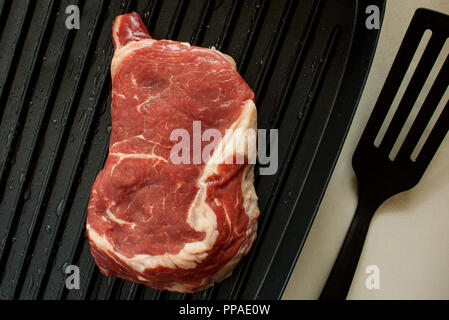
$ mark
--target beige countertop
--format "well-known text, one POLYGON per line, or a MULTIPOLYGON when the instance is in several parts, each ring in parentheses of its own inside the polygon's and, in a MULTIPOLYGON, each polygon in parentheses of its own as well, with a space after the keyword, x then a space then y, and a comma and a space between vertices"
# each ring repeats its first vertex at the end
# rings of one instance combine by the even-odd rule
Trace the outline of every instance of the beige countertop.
MULTIPOLYGON (((419 184, 411 190, 400 194, 390 199, 383 204, 374 216, 348 297, 350 299, 449 299, 449 137, 447 136, 419 184), (365 272, 368 265, 376 265, 379 269, 380 289, 368 289, 364 284, 369 275, 365 272)), ((356 178, 351 165, 352 155, 386 78, 400 44, 415 10, 419 7, 429 8, 449 14, 449 0, 387 0, 387 6, 378 46, 369 77, 349 133, 323 200, 286 290, 282 299, 317 299, 331 269, 354 213, 357 202, 357 189, 356 178)), ((443 98, 447 101, 449 89, 443 98)))

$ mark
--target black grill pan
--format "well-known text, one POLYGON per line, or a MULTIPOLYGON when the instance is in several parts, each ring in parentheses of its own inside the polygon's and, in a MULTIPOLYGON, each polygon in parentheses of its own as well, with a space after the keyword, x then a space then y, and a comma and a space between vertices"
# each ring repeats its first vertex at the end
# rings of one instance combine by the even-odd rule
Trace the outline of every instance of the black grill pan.
POLYGON ((0 120, 0 299, 277 299, 281 297, 322 197, 351 121, 372 60, 379 31, 365 28, 365 7, 374 4, 383 12, 384 0, 361 1, 353 0, 134 0, 38 0, 0 1, 0 120), (111 24, 116 15, 136 10, 143 18, 152 36, 190 42, 202 46, 213 46, 235 58, 239 71, 256 93, 259 128, 279 128, 279 166, 276 176, 255 176, 261 211, 258 239, 248 256, 240 263, 230 278, 208 290, 188 295, 156 291, 134 283, 101 275, 92 258, 85 232, 86 209, 92 184, 107 155, 110 126, 111 85, 109 67, 112 55, 111 24), (80 290, 66 290, 64 268, 71 263, 80 267, 81 285, 80 290), (77 4, 81 12, 81 30, 65 29, 66 6, 77 4))

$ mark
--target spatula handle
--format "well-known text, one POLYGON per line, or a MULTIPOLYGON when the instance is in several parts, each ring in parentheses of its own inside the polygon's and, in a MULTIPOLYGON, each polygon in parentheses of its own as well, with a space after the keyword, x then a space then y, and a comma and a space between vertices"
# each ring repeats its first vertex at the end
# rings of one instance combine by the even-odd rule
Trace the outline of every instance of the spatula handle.
POLYGON ((354 216, 338 256, 320 297, 321 300, 344 300, 348 293, 359 260, 372 216, 378 207, 371 202, 367 201, 360 197, 356 212, 354 216))

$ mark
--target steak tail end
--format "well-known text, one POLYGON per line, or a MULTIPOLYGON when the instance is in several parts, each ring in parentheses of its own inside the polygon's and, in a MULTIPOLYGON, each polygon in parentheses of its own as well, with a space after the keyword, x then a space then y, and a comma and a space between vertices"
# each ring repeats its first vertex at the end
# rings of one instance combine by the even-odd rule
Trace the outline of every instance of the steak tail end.
POLYGON ((113 32, 112 34, 113 38, 114 46, 116 50, 124 46, 131 41, 138 41, 144 39, 152 39, 145 25, 138 14, 134 12, 121 15, 116 18, 113 24, 113 32))

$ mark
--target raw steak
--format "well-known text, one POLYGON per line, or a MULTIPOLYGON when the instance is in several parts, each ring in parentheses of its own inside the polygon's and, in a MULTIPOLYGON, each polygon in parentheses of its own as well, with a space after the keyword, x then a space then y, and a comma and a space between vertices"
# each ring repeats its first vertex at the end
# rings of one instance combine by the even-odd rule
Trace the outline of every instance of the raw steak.
MULTIPOLYGON (((102 273, 109 276, 117 276, 158 289, 182 292, 192 292, 204 289, 229 276, 236 265, 248 251, 255 239, 259 212, 255 190, 253 185, 254 169, 247 160, 242 164, 228 164, 216 160, 234 158, 238 149, 227 147, 234 135, 224 129, 256 129, 256 111, 251 90, 235 69, 235 64, 231 58, 215 50, 192 46, 187 43, 152 39, 137 13, 129 13, 117 17, 113 26, 114 56, 111 64, 112 88, 112 127, 108 157, 93 186, 88 207, 87 230, 93 256, 102 273), (202 130, 218 129, 222 136, 208 163, 195 164, 175 164, 170 158, 170 150, 178 141, 170 141, 171 131, 180 128, 187 130, 193 137, 192 121, 201 121, 202 130)), ((256 149, 256 140, 247 140, 245 152, 256 149)), ((202 149, 210 142, 202 141, 202 149)))

